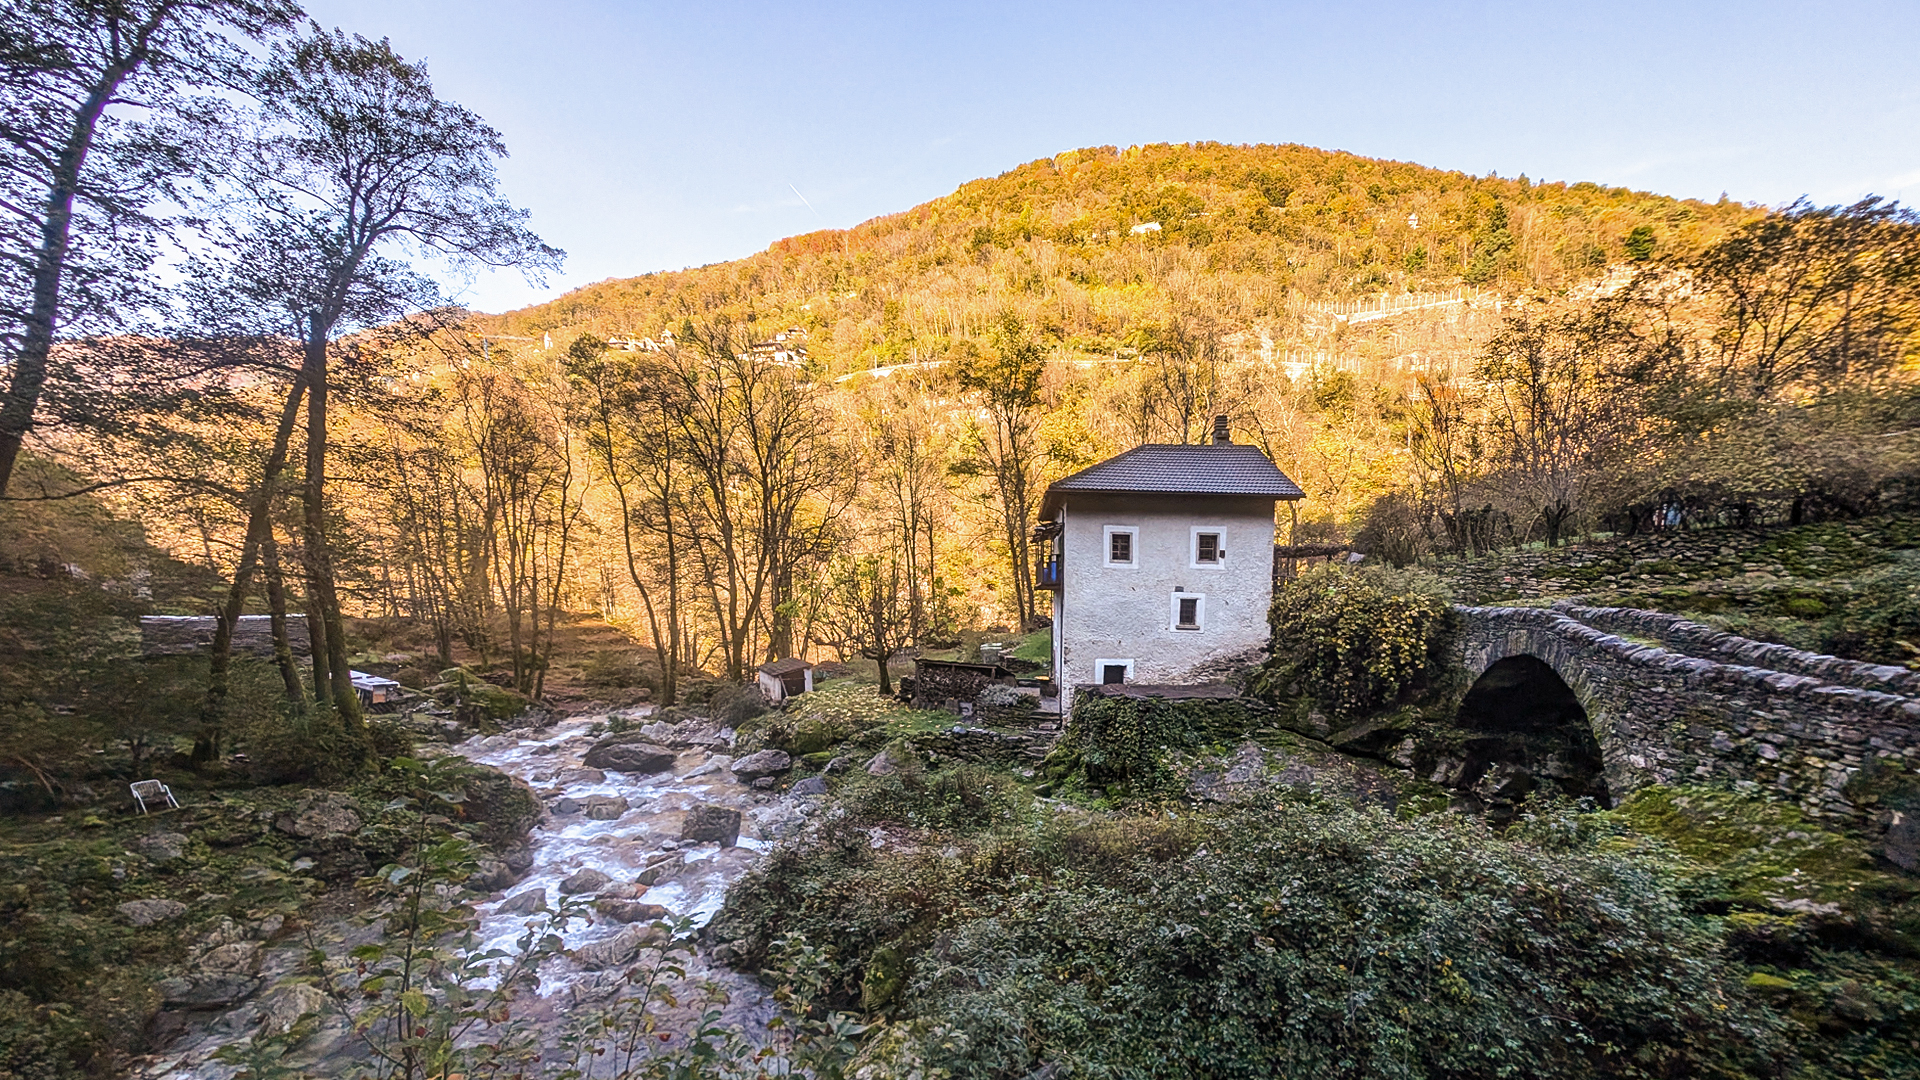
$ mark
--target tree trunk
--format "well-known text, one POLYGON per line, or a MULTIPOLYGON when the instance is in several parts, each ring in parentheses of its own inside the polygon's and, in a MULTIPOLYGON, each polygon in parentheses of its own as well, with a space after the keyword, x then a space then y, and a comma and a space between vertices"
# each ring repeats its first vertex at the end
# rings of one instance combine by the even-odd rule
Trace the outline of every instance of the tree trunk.
POLYGON ((263 538, 261 549, 276 663, 281 674, 287 700, 292 703, 304 702, 304 693, 293 657, 288 634, 286 597, 277 541, 270 526, 263 538))
POLYGON ((294 378, 264 470, 262 482, 250 500, 248 522, 243 548, 225 604, 218 615, 211 653, 207 697, 202 712, 202 731, 196 738, 191 759, 196 762, 212 761, 218 754, 228 695, 232 638, 243 611, 254 568, 264 543, 271 543, 271 500, 288 456, 290 441, 305 388, 304 375, 294 378))
MULTIPOLYGON (((327 438, 326 342, 316 317, 312 317, 306 349, 305 379, 308 385, 308 420, 304 522, 304 553, 313 594, 312 602, 319 615, 325 638, 325 665, 331 704, 348 733, 357 739, 364 726, 357 695, 352 685, 344 638, 344 626, 325 527, 324 508, 325 453, 327 438)), ((316 661, 316 676, 322 669, 316 661)), ((316 646, 316 658, 323 652, 316 646)))
POLYGON ((312 586, 310 581, 304 599, 304 607, 307 620, 314 703, 323 708, 331 708, 331 680, 329 670, 329 655, 326 645, 326 634, 325 623, 315 600, 312 586))
POLYGON ((31 278, 31 304, 24 324, 7 392, 0 400, 0 496, 4 496, 43 389, 57 325, 61 284, 71 244, 72 207, 78 192, 80 176, 94 139, 100 119, 121 83, 146 59, 146 43, 171 6, 163 3, 138 30, 127 53, 102 71, 77 112, 67 140, 56 156, 46 201, 39 246, 35 254, 31 278))
POLYGON ((774 573, 771 601, 770 638, 768 645, 768 661, 793 656, 793 620, 791 600, 793 585, 793 570, 782 558, 782 563, 774 573))

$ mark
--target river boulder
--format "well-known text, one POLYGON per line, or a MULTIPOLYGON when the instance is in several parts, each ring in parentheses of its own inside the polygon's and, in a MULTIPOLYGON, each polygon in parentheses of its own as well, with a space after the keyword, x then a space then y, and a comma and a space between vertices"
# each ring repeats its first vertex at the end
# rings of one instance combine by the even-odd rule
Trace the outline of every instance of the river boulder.
POLYGON ((680 839, 685 841, 718 843, 721 847, 733 847, 737 841, 742 819, 741 811, 735 809, 709 804, 699 804, 688 811, 681 828, 680 839))
POLYGON ((509 898, 501 904, 497 911, 503 914, 534 914, 548 909, 545 887, 528 889, 509 898))
POLYGON ((636 734, 620 734, 606 737, 595 743, 584 756, 584 763, 587 767, 621 772, 650 774, 667 771, 673 767, 676 755, 672 750, 643 741, 643 737, 636 734))
POLYGON ((596 893, 610 884, 611 878, 606 874, 594 868, 583 868, 563 879, 560 885, 561 892, 568 895, 586 893, 596 893))
POLYGON ((777 750, 763 750, 731 762, 731 771, 741 780, 750 781, 786 772, 793 766, 790 754, 777 750))
POLYGON ((584 970, 597 971, 625 964, 633 960, 644 946, 661 943, 665 938, 665 933, 653 926, 629 926, 611 937, 582 946, 573 951, 574 962, 584 970))
POLYGON ((614 921, 622 923, 650 922, 666 918, 669 914, 667 909, 660 905, 619 898, 604 898, 597 901, 594 906, 596 911, 614 921))
POLYGON ((273 823, 276 829, 291 836, 312 840, 335 840, 357 833, 363 824, 351 797, 339 792, 318 792, 304 797, 293 809, 278 816, 273 823))
POLYGON ((628 811, 630 805, 628 800, 622 796, 592 795, 583 800, 587 818, 595 820, 617 820, 628 811))

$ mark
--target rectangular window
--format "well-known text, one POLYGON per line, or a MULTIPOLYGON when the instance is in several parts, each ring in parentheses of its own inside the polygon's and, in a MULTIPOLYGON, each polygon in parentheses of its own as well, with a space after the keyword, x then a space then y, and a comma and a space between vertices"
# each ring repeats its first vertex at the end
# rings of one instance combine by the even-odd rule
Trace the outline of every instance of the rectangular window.
POLYGON ((1209 532, 1198 533, 1196 540, 1196 560, 1201 563, 1217 563, 1223 554, 1220 534, 1209 532))
POLYGON ((1105 546, 1105 565, 1109 567, 1137 567, 1138 526, 1104 526, 1105 546))
POLYGON ((1204 594, 1190 593, 1177 589, 1170 596, 1169 619, 1169 629, 1176 631, 1194 632, 1203 630, 1206 616, 1206 598, 1204 594))
POLYGON ((1101 682, 1105 684, 1125 684, 1126 666, 1121 664, 1108 664, 1103 666, 1101 682))

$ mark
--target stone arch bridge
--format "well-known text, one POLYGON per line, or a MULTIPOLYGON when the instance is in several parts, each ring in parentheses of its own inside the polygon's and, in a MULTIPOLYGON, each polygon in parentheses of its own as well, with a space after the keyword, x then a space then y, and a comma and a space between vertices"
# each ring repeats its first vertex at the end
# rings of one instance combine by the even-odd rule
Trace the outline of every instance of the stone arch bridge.
POLYGON ((1920 671, 1853 662, 1745 639, 1670 615, 1633 609, 1589 607, 1563 602, 1551 607, 1455 607, 1462 629, 1455 641, 1456 659, 1475 686, 1523 677, 1545 664, 1578 703, 1592 729, 1607 789, 1617 797, 1645 785, 1719 780, 1759 784, 1822 819, 1860 823, 1869 809, 1851 799, 1849 780, 1877 759, 1912 769, 1920 766, 1920 671))

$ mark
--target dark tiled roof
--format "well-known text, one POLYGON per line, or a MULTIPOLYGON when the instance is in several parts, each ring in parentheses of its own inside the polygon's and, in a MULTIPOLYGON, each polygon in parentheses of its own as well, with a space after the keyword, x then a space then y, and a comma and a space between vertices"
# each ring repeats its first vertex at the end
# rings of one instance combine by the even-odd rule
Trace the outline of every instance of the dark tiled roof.
POLYGON ((758 671, 777 677, 803 671, 814 666, 804 660, 791 657, 764 664, 759 667, 758 671))
POLYGON ((1205 494, 1262 496, 1288 500, 1304 498, 1304 492, 1256 446, 1242 444, 1206 445, 1145 444, 1055 482, 1047 489, 1042 516, 1049 516, 1064 495, 1071 493, 1205 494))

